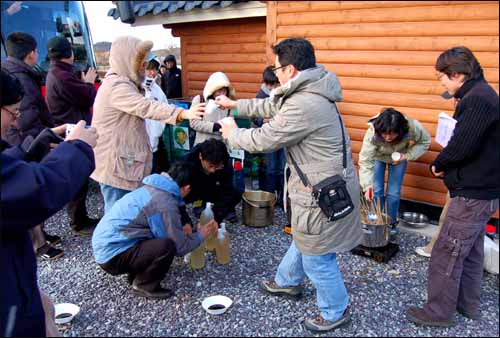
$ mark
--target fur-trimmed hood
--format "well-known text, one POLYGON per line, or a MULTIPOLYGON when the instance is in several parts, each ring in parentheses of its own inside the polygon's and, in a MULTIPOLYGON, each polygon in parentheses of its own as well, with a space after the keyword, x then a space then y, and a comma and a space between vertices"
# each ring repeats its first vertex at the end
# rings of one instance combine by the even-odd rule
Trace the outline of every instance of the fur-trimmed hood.
POLYGON ((146 57, 153 47, 153 42, 149 41, 141 41, 140 39, 130 36, 122 36, 124 37, 119 37, 112 43, 111 47, 109 60, 110 68, 108 74, 113 73, 130 79, 139 87, 141 86, 144 80, 145 76, 138 71, 143 67, 146 57))
POLYGON ((229 89, 228 97, 234 100, 235 96, 235 89, 231 84, 228 77, 222 72, 217 72, 212 74, 211 74, 204 87, 203 94, 205 101, 208 101, 208 97, 209 97, 216 91, 221 88, 228 87, 229 89))

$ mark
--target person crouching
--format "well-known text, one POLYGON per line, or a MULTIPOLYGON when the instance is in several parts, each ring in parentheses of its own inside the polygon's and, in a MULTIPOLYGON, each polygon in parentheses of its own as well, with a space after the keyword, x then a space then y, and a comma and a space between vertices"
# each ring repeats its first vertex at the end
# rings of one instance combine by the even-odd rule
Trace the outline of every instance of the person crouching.
POLYGON ((198 232, 193 232, 189 229, 184 229, 181 223, 179 207, 184 205, 183 198, 189 193, 193 179, 193 166, 188 163, 181 162, 173 164, 168 173, 148 175, 143 181, 144 186, 129 193, 115 203, 111 209, 102 219, 97 226, 92 238, 92 245, 95 259, 101 268, 112 275, 128 274, 128 279, 132 286, 132 291, 135 295, 150 298, 163 299, 173 295, 172 291, 161 287, 160 283, 168 271, 175 255, 181 257, 200 246, 208 236, 215 234, 218 228, 218 224, 214 220, 204 226, 198 225, 198 232))

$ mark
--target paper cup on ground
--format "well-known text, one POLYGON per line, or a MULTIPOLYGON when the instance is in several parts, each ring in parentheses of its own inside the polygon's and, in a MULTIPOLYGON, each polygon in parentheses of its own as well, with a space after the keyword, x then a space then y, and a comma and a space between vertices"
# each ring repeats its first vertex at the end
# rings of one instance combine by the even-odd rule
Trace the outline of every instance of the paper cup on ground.
POLYGON ((63 304, 59 304, 55 305, 55 323, 58 324, 64 324, 69 322, 79 313, 80 309, 81 308, 77 305, 69 303, 61 303, 63 304))
POLYGON ((210 313, 208 314, 219 315, 225 313, 227 310, 232 304, 232 300, 229 298, 225 296, 219 295, 215 295, 217 296, 212 296, 207 298, 203 300, 202 305, 206 312, 210 313))

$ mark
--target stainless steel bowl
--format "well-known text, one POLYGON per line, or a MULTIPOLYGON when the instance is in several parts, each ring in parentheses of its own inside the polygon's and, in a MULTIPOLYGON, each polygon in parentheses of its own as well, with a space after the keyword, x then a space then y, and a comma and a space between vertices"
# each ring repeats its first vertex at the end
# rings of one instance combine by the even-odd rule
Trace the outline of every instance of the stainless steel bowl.
POLYGON ((427 216, 423 214, 414 212, 404 212, 401 217, 400 220, 403 224, 404 225, 413 228, 422 228, 426 227, 429 223, 429 220, 427 216))

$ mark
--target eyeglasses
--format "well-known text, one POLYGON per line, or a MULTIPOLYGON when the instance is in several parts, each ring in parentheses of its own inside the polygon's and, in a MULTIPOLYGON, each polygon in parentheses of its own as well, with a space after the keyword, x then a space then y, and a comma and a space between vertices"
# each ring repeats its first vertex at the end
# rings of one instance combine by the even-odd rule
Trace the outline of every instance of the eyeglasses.
POLYGON ((16 119, 20 117, 21 115, 21 113, 18 107, 14 112, 10 110, 5 107, 3 107, 1 108, 5 110, 9 113, 16 119))
POLYGON ((273 68, 272 69, 273 72, 276 76, 276 72, 277 70, 288 66, 289 65, 284 65, 279 67, 273 68))

